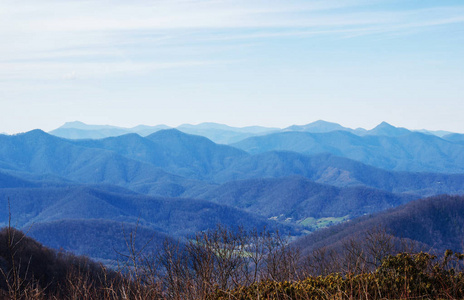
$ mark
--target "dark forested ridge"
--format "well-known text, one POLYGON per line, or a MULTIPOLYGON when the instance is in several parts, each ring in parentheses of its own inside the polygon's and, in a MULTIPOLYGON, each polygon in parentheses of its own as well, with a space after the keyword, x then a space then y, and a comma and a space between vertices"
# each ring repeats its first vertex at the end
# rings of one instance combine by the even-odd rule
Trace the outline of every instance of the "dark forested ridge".
POLYGON ((151 228, 129 222, 127 223, 105 219, 61 219, 61 220, 39 223, 33 225, 24 229, 27 235, 49 247, 76 254, 77 255, 83 255, 106 262, 114 263, 125 258, 124 255, 129 255, 128 243, 131 243, 131 234, 134 238, 133 240, 135 249, 142 249, 147 253, 156 253, 161 247, 166 240, 172 240, 171 236, 151 228))
POLYGON ((412 195, 397 195, 384 191, 361 186, 342 188, 316 183, 304 177, 294 176, 290 177, 267 179, 253 179, 229 182, 201 194, 196 195, 196 197, 239 208, 268 217, 282 218, 292 222, 303 223, 306 218, 341 217, 346 217, 350 218, 395 207, 417 198, 412 195))
POLYGON ((319 231, 298 240, 294 243, 306 253, 322 247, 337 249, 341 248, 351 240, 361 239, 366 232, 382 227, 388 233, 397 238, 405 238, 418 244, 422 250, 440 253, 448 249, 455 251, 464 251, 464 196, 455 196, 441 195, 413 201, 390 210, 373 215, 363 217, 319 231))
MULTIPOLYGON (((63 220, 91 220, 99 219, 130 223, 138 222, 143 226, 175 236, 183 236, 212 227, 219 223, 229 227, 245 226, 245 228, 278 227, 289 230, 291 227, 280 225, 275 222, 230 206, 218 204, 203 200, 182 198, 167 198, 148 196, 117 188, 112 191, 103 190, 102 188, 85 186, 69 186, 65 187, 41 188, 22 188, 0 189, 0 206, 7 208, 7 199, 10 199, 10 210, 15 225, 21 228, 33 227, 40 223, 63 220)), ((8 216, 8 209, 0 211, 0 218, 5 226, 8 216)))
MULTIPOLYGON (((98 278, 106 278, 110 281, 117 280, 113 282, 115 283, 123 278, 117 273, 106 269, 97 263, 90 260, 86 257, 80 257, 66 253, 59 253, 45 246, 21 232, 11 228, 2 228, 0 231, 0 269, 2 277, 0 281, 0 299, 47 299, 52 298, 46 296, 53 294, 61 298, 70 293, 69 284, 74 280, 74 284, 82 290, 82 283, 79 287, 79 276, 86 274, 87 278, 93 281, 96 286, 100 286, 103 281, 97 282, 98 278)), ((81 290, 80 295, 83 294, 81 290)))

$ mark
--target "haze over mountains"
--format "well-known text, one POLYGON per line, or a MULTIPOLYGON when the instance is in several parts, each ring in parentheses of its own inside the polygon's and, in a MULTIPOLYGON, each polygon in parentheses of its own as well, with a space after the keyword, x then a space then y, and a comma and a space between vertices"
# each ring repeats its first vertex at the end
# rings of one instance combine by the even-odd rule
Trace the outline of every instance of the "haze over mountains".
MULTIPOLYGON (((102 259, 115 259, 115 255, 91 247, 95 242, 84 247, 72 242, 71 234, 80 240, 86 232, 95 239, 108 239, 121 222, 131 229, 140 224, 145 237, 153 233, 159 243, 164 237, 184 239, 194 232, 214 227, 218 222, 233 228, 242 225, 247 229, 264 227, 282 230, 296 237, 326 226, 394 208, 420 198, 442 194, 464 194, 464 144, 460 134, 417 132, 383 123, 371 130, 345 128, 338 124, 320 121, 303 126, 291 126, 285 129, 258 127, 236 128, 219 124, 182 125, 175 129, 164 126, 138 126, 130 129, 111 126, 88 125, 78 122, 71 122, 49 133, 38 130, 12 136, 0 135, 0 203, 5 209, 9 198, 14 224, 20 228, 30 228, 33 237, 54 247, 62 246, 68 250, 102 259), (106 235, 94 228, 111 228, 106 235)), ((6 209, 0 213, 0 223, 5 225, 9 219, 6 209)), ((118 250, 124 242, 121 237, 113 242, 118 250)))
POLYGON ((374 166, 388 170, 418 172, 431 172, 462 173, 464 169, 463 145, 434 136, 415 132, 400 133, 404 130, 379 130, 379 134, 368 134, 360 136, 344 131, 334 131, 326 133, 292 132, 276 133, 264 136, 249 138, 231 145, 253 154, 261 153, 275 150, 296 152, 309 155, 324 153, 329 153, 359 161, 374 166))
MULTIPOLYGON (((216 143, 225 144, 230 144, 254 136, 265 135, 271 133, 294 131, 300 132, 323 133, 334 131, 346 131, 358 135, 393 135, 395 136, 412 132, 404 128, 398 128, 384 122, 370 130, 362 128, 353 129, 342 126, 336 123, 320 120, 304 125, 294 125, 284 128, 256 126, 238 127, 234 127, 222 124, 208 122, 196 125, 186 124, 181 125, 175 128, 185 133, 204 136, 216 143)), ((107 125, 90 125, 77 121, 66 123, 58 128, 48 132, 53 135, 69 139, 98 139, 108 137, 123 135, 129 133, 136 133, 142 136, 146 136, 163 129, 170 129, 171 127, 163 124, 154 126, 140 125, 130 128, 107 125)), ((447 131, 432 131, 423 129, 414 131, 440 137, 444 137, 455 134, 447 131)))
MULTIPOLYGON (((129 133, 136 133, 142 136, 146 136, 158 131, 165 129, 172 129, 166 125, 147 126, 143 124, 132 128, 128 128, 106 125, 88 125, 78 121, 73 122, 69 122, 49 133, 61 137, 71 139, 95 139, 123 135, 129 133)), ((270 128, 258 126, 252 126, 240 128, 214 123, 204 123, 197 125, 184 124, 175 128, 185 133, 204 136, 217 143, 226 144, 239 141, 245 138, 281 130, 278 128, 270 128)))

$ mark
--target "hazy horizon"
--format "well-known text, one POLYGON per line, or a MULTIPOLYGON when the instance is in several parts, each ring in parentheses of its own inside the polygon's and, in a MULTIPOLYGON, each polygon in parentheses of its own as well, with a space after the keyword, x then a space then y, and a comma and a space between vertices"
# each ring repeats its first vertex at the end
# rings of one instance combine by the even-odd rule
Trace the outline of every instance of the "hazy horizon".
POLYGON ((319 119, 308 123, 302 124, 290 124, 287 126, 266 126, 259 124, 253 124, 242 126, 234 126, 226 123, 210 122, 188 123, 183 123, 174 125, 164 124, 137 124, 133 126, 122 126, 113 124, 105 123, 86 123, 79 120, 68 121, 56 127, 52 128, 48 130, 41 128, 33 128, 29 130, 10 133, 6 132, 0 132, 0 134, 10 134, 10 135, 23 133, 34 130, 38 129, 47 132, 51 132, 54 130, 71 125, 70 128, 75 128, 72 123, 81 123, 87 126, 107 126, 119 128, 124 129, 131 129, 135 128, 139 126, 147 126, 151 127, 162 126, 166 126, 171 129, 175 129, 186 125, 195 126, 207 124, 212 124, 225 125, 234 128, 258 127, 273 128, 280 130, 293 126, 303 126, 319 122, 323 122, 337 124, 349 129, 356 130, 371 130, 375 128, 383 123, 386 123, 397 128, 405 128, 412 131, 421 131, 423 130, 433 132, 444 132, 457 133, 461 134, 462 132, 451 131, 439 129, 421 128, 409 128, 395 125, 385 121, 381 121, 381 122, 371 127, 352 127, 346 126, 337 122, 324 120, 319 119))
POLYGON ((464 110, 464 3, 455 0, 433 1, 361 0, 327 1, 246 1, 170 0, 125 2, 119 0, 112 2, 39 0, 14 1, 7 0, 0 3, 0 58, 0 132, 13 133, 28 131, 37 128, 50 131, 69 121, 78 120, 88 124, 107 124, 124 127, 164 124, 174 127, 184 123, 215 122, 237 127, 258 125, 283 128, 296 124, 301 125, 320 120, 335 122, 350 128, 372 128, 384 121, 396 126, 416 130, 424 129, 464 132, 464 124, 461 120, 464 110))

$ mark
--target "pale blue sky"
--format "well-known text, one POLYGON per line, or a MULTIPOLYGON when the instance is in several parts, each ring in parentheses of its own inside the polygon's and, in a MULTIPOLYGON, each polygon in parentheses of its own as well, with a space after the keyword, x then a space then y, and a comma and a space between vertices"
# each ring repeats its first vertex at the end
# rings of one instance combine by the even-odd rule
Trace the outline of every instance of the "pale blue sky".
POLYGON ((371 128, 382 121, 413 129, 441 129, 464 133, 464 1, 409 1, 353 0, 349 1, 237 0, 223 1, 173 0, 133 1, 29 0, 23 1, 1 0, 0 8, 0 132, 13 133, 38 128, 50 131, 67 121, 79 120, 87 123, 125 126, 166 124, 174 127, 182 123, 218 122, 234 126, 258 125, 284 127, 294 124, 305 124, 320 119, 340 123, 345 126, 371 128))

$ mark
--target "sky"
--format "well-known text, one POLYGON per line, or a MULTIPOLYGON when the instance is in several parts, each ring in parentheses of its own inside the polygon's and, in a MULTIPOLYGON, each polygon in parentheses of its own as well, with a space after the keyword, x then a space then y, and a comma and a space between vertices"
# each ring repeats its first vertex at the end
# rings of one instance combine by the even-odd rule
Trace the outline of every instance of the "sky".
POLYGON ((78 120, 90 124, 107 124, 130 127, 140 124, 176 126, 185 123, 217 122, 234 126, 258 125, 280 127, 306 124, 320 119, 339 123, 346 127, 370 129, 383 121, 406 128, 464 132, 464 1, 430 1, 334 0, 330 1, 258 0, 111 0, 23 0, 1 0, 0 5, 0 132, 15 133, 38 128, 48 131, 57 128, 66 122, 78 120))

